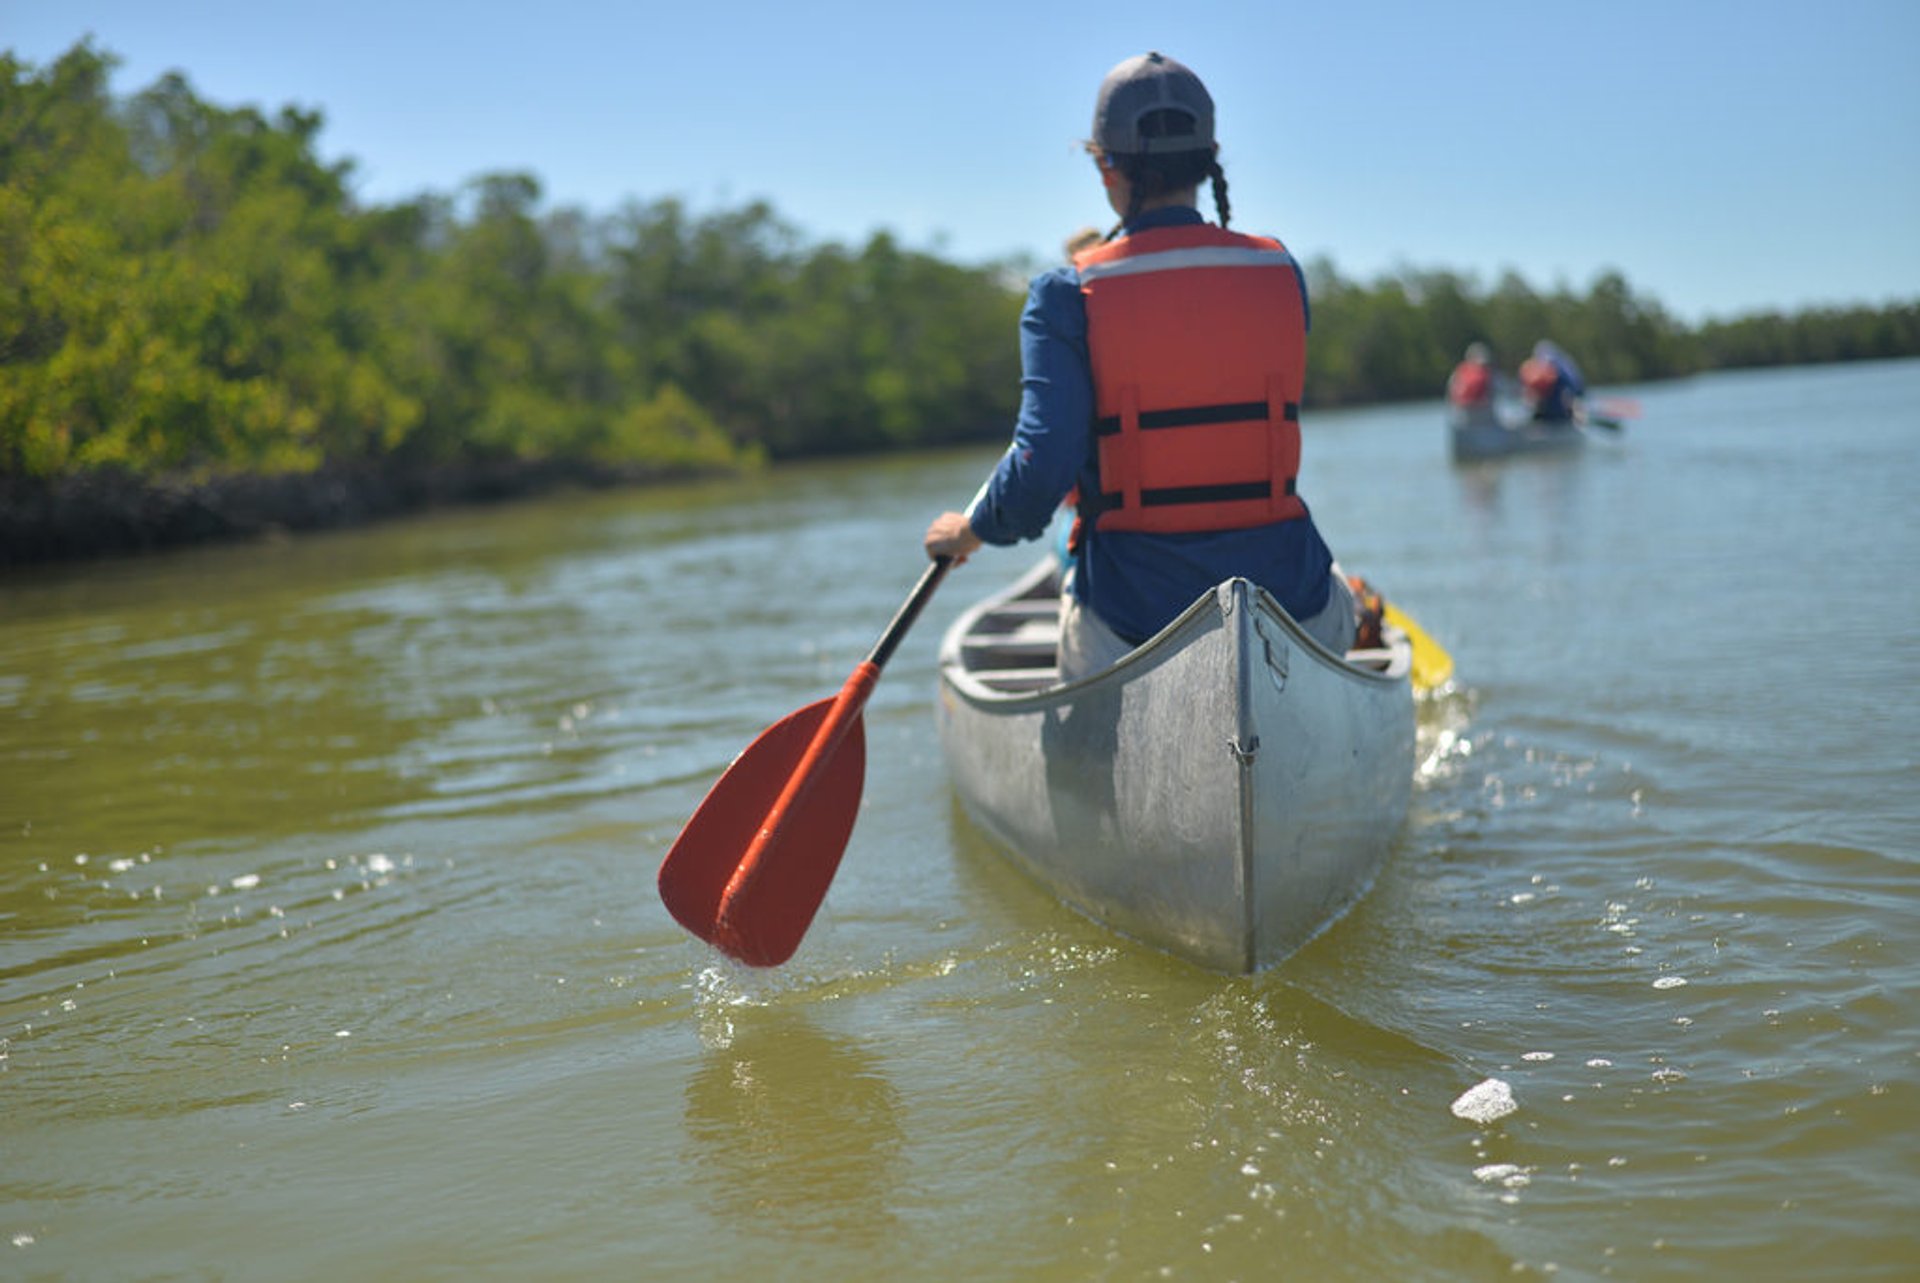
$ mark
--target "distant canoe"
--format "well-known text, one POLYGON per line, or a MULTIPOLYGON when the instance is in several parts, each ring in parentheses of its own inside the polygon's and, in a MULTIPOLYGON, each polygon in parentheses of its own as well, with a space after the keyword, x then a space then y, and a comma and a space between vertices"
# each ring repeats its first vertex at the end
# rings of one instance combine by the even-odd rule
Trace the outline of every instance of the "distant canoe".
POLYGON ((1460 463, 1518 455, 1561 454, 1579 451, 1587 444, 1588 432, 1575 422, 1541 423, 1525 419, 1509 419, 1490 410, 1465 413, 1449 408, 1448 429, 1452 458, 1460 463))
POLYGON ((1414 768, 1414 703, 1409 678, 1412 647, 1395 631, 1386 648, 1337 656, 1320 647, 1264 590, 1237 578, 1210 590, 1160 633, 1109 669, 1064 687, 1056 682, 1058 569, 1050 560, 965 612, 946 633, 940 651, 939 728, 954 787, 969 816, 1019 864, 1069 905, 1114 930, 1209 968, 1239 974, 1280 961, 1328 924, 1365 892, 1406 819, 1414 768))
POLYGON ((1617 440, 1626 425, 1605 411, 1619 407, 1637 414, 1637 404, 1630 401, 1601 401, 1597 411, 1587 403, 1575 403, 1575 420, 1564 422, 1538 422, 1525 417, 1524 413, 1504 414, 1492 407, 1481 407, 1468 411, 1449 405, 1447 421, 1452 458, 1458 462, 1470 462, 1516 455, 1565 454, 1580 451, 1597 435, 1617 440))

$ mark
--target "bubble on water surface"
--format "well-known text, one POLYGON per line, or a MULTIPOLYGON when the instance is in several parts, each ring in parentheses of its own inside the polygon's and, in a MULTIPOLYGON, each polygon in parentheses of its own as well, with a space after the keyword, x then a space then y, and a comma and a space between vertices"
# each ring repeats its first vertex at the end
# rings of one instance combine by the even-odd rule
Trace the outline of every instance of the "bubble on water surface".
POLYGON ((1509 1084, 1500 1079, 1488 1078, 1468 1090, 1453 1102, 1450 1109, 1455 1116, 1482 1124, 1490 1123, 1517 1111, 1518 1106, 1509 1084))
POLYGON ((1509 1189, 1520 1188, 1530 1184, 1531 1169, 1510 1163, 1494 1163, 1475 1168, 1473 1172, 1474 1176, 1483 1183, 1498 1183, 1509 1189))
POLYGON ((1652 981, 1652 988, 1663 990, 1685 986, 1688 982, 1685 978, 1677 976, 1664 976, 1652 981))
POLYGON ((260 885, 261 879, 260 875, 251 873, 233 877, 230 881, 230 886, 237 890, 244 890, 256 888, 260 885))

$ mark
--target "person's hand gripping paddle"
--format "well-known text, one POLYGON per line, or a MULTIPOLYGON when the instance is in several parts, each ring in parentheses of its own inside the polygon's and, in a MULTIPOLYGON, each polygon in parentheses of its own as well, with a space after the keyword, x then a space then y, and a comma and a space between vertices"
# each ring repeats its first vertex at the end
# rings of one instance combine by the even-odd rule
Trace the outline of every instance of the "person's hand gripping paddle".
POLYGON ((769 727, 741 753, 715 783, 661 863, 658 890, 669 912, 688 930, 736 960, 755 966, 777 966, 793 956, 833 879, 856 818, 864 780, 863 709, 881 671, 950 566, 951 558, 935 558, 869 655, 858 665, 836 696, 807 705, 769 727))

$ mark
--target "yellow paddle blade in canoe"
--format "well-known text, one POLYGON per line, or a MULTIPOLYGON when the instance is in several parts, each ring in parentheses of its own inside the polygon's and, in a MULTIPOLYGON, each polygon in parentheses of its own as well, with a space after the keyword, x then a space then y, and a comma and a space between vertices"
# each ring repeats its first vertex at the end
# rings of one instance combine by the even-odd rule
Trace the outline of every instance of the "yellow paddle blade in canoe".
POLYGON ((1452 677, 1454 663, 1446 650, 1402 611, 1389 602, 1384 604, 1383 621, 1405 633, 1412 647, 1412 657, 1410 679, 1415 688, 1424 692, 1438 689, 1452 677))

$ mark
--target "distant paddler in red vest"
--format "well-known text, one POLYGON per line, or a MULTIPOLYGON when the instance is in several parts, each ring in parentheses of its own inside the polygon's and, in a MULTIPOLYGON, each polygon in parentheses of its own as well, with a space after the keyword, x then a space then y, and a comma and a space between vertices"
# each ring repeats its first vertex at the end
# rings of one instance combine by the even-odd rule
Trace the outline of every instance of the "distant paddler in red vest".
POLYGON ((1499 383, 1490 349, 1486 343, 1475 341, 1466 348, 1463 358, 1450 375, 1447 386, 1447 398, 1451 412, 1456 421, 1472 423, 1496 423, 1495 397, 1499 383))
POLYGON ((1462 360, 1455 368, 1449 378, 1447 392, 1449 403, 1456 407, 1465 410, 1491 406, 1494 398, 1495 386, 1495 375, 1491 351, 1485 343, 1476 341, 1467 346, 1462 360))
POLYGON ((1212 98, 1198 77, 1175 59, 1153 52, 1121 62, 1102 82, 1088 148, 1119 224, 1100 245, 1078 249, 1072 264, 1034 277, 1020 324, 1024 391, 1011 445, 968 512, 944 512, 931 523, 924 541, 929 554, 963 558, 986 542, 1003 545, 1041 537, 1062 498, 1077 494, 1078 526, 1062 606, 1061 677, 1068 681, 1108 665, 1157 632, 1209 588, 1236 575, 1262 585, 1321 643, 1340 654, 1356 635, 1353 599, 1297 488, 1300 456, 1299 404, 1305 375, 1309 307, 1303 274, 1280 240, 1230 231, 1226 179, 1217 159, 1212 98), (1219 224, 1207 223, 1196 207, 1201 182, 1209 181, 1219 224))

